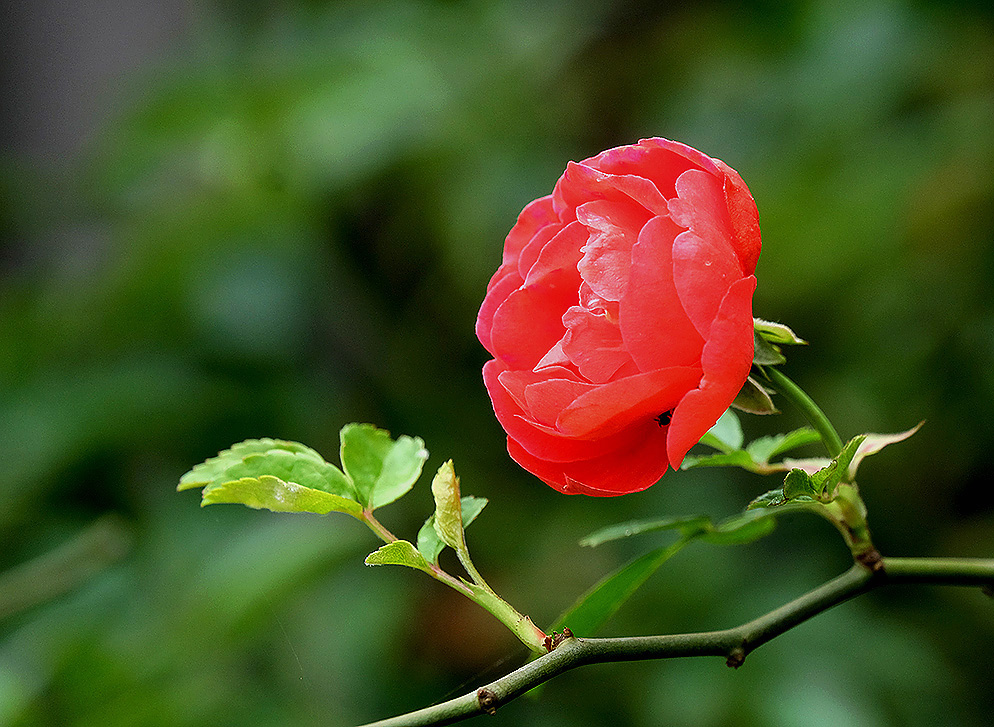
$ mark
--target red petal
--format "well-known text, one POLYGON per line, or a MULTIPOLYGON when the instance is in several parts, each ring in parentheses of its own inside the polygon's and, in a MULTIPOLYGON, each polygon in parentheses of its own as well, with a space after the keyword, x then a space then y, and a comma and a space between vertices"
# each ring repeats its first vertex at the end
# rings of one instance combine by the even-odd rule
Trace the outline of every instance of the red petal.
POLYGON ((573 304, 578 300, 578 291, 581 280, 577 265, 582 256, 581 249, 587 241, 589 232, 581 223, 573 222, 562 229, 544 245, 525 275, 525 286, 533 286, 541 284, 568 287, 573 304))
MULTIPOLYGON (((636 175, 650 180, 662 195, 668 198, 675 195, 674 186, 677 178, 688 169, 699 168, 715 174, 719 172, 714 160, 693 148, 680 143, 660 138, 642 139, 638 144, 623 146, 608 150, 581 163, 615 175, 636 175)), ((658 215, 666 210, 652 210, 658 215)))
POLYGON ((696 171, 688 171, 677 180, 678 198, 670 201, 671 216, 677 224, 688 228, 687 232, 678 235, 673 244, 674 279, 680 299, 689 318, 702 336, 707 340, 711 324, 730 285, 745 276, 732 243, 732 235, 721 181, 711 175, 696 171))
POLYGON ((547 225, 558 221, 553 208, 551 194, 535 200, 527 205, 519 215, 515 224, 506 237, 503 252, 502 264, 512 264, 516 262, 521 251, 540 229, 547 225))
POLYGON ((665 449, 666 427, 660 427, 654 422, 649 422, 627 433, 629 437, 624 446, 610 452, 589 459, 563 463, 556 463, 543 460, 531 454, 512 439, 508 439, 508 451, 512 458, 524 468, 551 486, 567 494, 584 494, 598 496, 613 496, 641 491, 653 485, 662 477, 668 466, 665 449))
POLYGON ((619 306, 619 323, 625 347, 640 369, 645 371, 676 366, 698 366, 704 341, 687 317, 679 298, 673 278, 672 246, 674 239, 681 231, 667 216, 652 218, 643 228, 638 243, 632 248, 632 263, 628 289, 619 306))
POLYGON ((570 162, 563 176, 558 180, 553 193, 553 200, 555 209, 560 218, 564 220, 575 217, 575 211, 578 206, 590 201, 604 199, 620 202, 624 202, 633 200, 655 215, 666 212, 666 200, 654 184, 637 170, 632 174, 609 174, 582 163, 570 162))
POLYGON ((724 191, 731 222, 735 247, 745 272, 750 273, 754 272, 761 249, 761 240, 758 211, 754 199, 738 173, 719 160, 714 160, 725 176, 724 191))
POLYGON ((734 283, 723 300, 711 329, 711 335, 704 347, 702 357, 703 377, 697 389, 687 394, 675 408, 669 428, 667 448, 670 461, 679 466, 687 452, 717 420, 729 406, 747 379, 753 359, 754 349, 752 307, 752 297, 756 284, 756 277, 750 276, 734 283))
POLYGON ((656 416, 674 408, 687 392, 697 387, 701 379, 701 369, 693 367, 674 367, 635 375, 595 387, 577 398, 563 410, 557 421, 559 431, 572 436, 585 438, 610 436, 641 419, 654 420, 656 416))
POLYGON ((563 322, 569 330, 562 342, 562 350, 576 366, 583 377, 594 383, 603 383, 608 381, 626 364, 633 364, 632 359, 625 348, 619 328, 602 315, 595 315, 583 307, 575 306, 569 309, 563 317, 563 322))
POLYGON ((562 317, 568 308, 577 302, 580 277, 575 265, 580 256, 579 250, 586 235, 586 229, 577 222, 565 228, 544 246, 523 285, 510 293, 494 312, 490 334, 491 353, 516 369, 532 369, 566 333, 562 317))
POLYGON ((550 379, 528 385, 524 391, 528 411, 534 420, 541 424, 551 427, 555 427, 556 421, 564 409, 580 396, 595 385, 561 378, 550 379))
POLYGON ((528 271, 532 267, 547 244, 563 229, 563 225, 559 222, 547 225, 537 232, 529 242, 524 247, 521 252, 517 262, 517 270, 522 278, 527 277, 528 271))
POLYGON ((497 360, 492 360, 483 367, 484 381, 492 402, 498 420, 508 435, 534 456, 544 460, 566 462, 598 456, 618 448, 624 440, 624 435, 593 440, 585 440, 565 435, 552 428, 534 421, 502 384, 501 379, 505 379, 512 388, 521 383, 520 375, 526 372, 512 372, 518 376, 508 378, 504 364, 497 360))
POLYGON ((563 349, 563 340, 560 340, 556 345, 552 347, 546 355, 538 362, 534 368, 538 371, 554 366, 572 366, 572 363, 566 355, 563 349))
POLYGON ((476 326, 476 335, 486 349, 493 355, 495 355, 491 336, 494 316, 496 311, 509 295, 523 283, 514 266, 502 266, 492 280, 478 315, 476 326))
POLYGON ((638 233, 651 216, 647 211, 635 204, 598 200, 583 204, 576 209, 577 220, 589 229, 589 236, 582 249, 583 255, 577 266, 584 281, 594 293, 610 301, 619 301, 627 287, 632 249, 638 238, 638 233))

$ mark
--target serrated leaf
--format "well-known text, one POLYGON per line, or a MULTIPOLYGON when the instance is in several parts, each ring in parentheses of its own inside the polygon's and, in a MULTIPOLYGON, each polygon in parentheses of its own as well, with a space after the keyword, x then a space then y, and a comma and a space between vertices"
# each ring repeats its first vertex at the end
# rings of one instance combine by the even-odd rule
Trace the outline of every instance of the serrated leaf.
POLYGON ((456 477, 452 461, 448 460, 438 470, 432 482, 431 488, 436 507, 433 526, 438 536, 442 542, 460 552, 465 549, 464 528, 462 518, 461 502, 458 477, 456 477))
POLYGON ((431 571, 430 565, 422 555, 409 541, 397 540, 383 546, 366 557, 365 564, 370 566, 381 565, 400 565, 413 568, 427 572, 431 571))
POLYGON ((284 481, 354 500, 355 493, 351 483, 339 469, 327 462, 315 451, 299 443, 268 439, 259 439, 240 443, 195 467, 182 478, 178 490, 203 486, 205 495, 213 489, 229 482, 245 478, 258 478, 264 475, 272 476, 284 481))
POLYGON ((746 511, 762 508, 776 508, 786 504, 786 499, 784 496, 783 488, 781 487, 762 494, 753 499, 746 507, 746 511))
POLYGON ((835 457, 827 467, 814 473, 811 477, 822 496, 832 492, 839 483, 851 481, 851 475, 849 471, 849 467, 858 449, 865 439, 867 435, 860 435, 851 439, 843 448, 839 455, 835 457))
POLYGON ((784 481, 783 494, 784 498, 788 501, 803 496, 813 497, 818 497, 822 495, 822 491, 820 485, 816 483, 812 476, 800 469, 792 469, 787 474, 784 481))
POLYGON ((705 444, 725 453, 740 449, 743 442, 743 433, 738 417, 732 410, 728 408, 701 439, 700 443, 705 444))
POLYGON ((806 345, 807 342, 799 337, 786 325, 757 318, 754 318, 754 331, 767 341, 774 344, 797 345, 806 345))
POLYGON ((583 538, 579 544, 585 547, 595 547, 603 543, 650 532, 665 530, 678 530, 682 536, 699 532, 712 524, 709 517, 702 515, 685 517, 676 517, 648 520, 636 520, 605 527, 583 538))
POLYGON ((262 453, 272 450, 281 450, 298 453, 322 461, 324 460, 316 451, 299 443, 268 438, 246 440, 236 444, 193 468, 183 475, 177 488, 178 491, 200 487, 223 480, 225 471, 248 455, 262 453))
POLYGON ((757 415, 767 415, 779 413, 768 391, 750 375, 730 406, 738 410, 757 415))
POLYGON ((423 465, 429 454, 420 438, 403 435, 396 440, 392 439, 389 432, 368 424, 347 424, 340 432, 342 465, 345 472, 354 484, 358 501, 371 510, 389 504, 408 492, 420 476, 423 465))
POLYGON ((867 433, 864 440, 857 450, 849 466, 850 475, 854 476, 862 460, 866 457, 877 453, 889 445, 906 440, 917 432, 923 426, 924 420, 912 428, 903 432, 892 434, 867 433))
POLYGON ((202 506, 213 504, 241 504, 256 509, 266 509, 276 512, 303 512, 319 514, 327 514, 331 512, 341 512, 361 519, 362 509, 357 502, 334 494, 304 486, 294 482, 288 482, 272 475, 263 475, 257 478, 247 477, 217 485, 209 489, 205 489, 202 500, 202 506))
MULTIPOLYGON (((425 522, 419 532, 417 541, 418 549, 429 563, 436 563, 439 555, 446 545, 439 537, 434 527, 435 516, 433 513, 425 522)), ((464 531, 473 522, 489 501, 485 498, 472 496, 462 496, 461 505, 464 531)))
POLYGON ((779 348, 763 336, 759 331, 754 329, 754 354, 753 363, 757 365, 779 365, 785 363, 786 359, 781 352, 779 348))

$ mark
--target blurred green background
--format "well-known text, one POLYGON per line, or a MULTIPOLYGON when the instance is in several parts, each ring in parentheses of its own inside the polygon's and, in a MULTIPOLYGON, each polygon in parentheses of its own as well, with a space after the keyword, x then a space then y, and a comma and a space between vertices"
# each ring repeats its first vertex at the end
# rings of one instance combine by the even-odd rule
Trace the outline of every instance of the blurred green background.
MULTIPOLYGON (((337 462, 338 428, 362 420, 427 440, 430 471, 452 456, 466 491, 492 500, 469 534, 477 565, 513 604, 545 625, 599 577, 666 536, 580 549, 577 540, 598 527, 629 518, 698 513, 726 516, 775 483, 742 473, 712 470, 672 474, 644 493, 608 500, 561 496, 517 468, 508 458, 478 372, 486 356, 473 334, 475 315, 507 232, 524 203, 549 192, 566 163, 645 136, 677 138, 739 170, 758 200, 764 239, 756 314, 788 323, 813 344, 793 354, 787 371, 821 402, 843 433, 901 431, 926 418, 920 434, 865 463, 860 476, 878 546, 886 555, 994 555, 994 418, 994 18, 985 2, 720 2, 484 1, 124 3, 45 1, 6 11, 0 224, 0 571, 0 724, 24 726, 349 725, 415 709, 509 671, 521 652, 489 615, 413 571, 361 565, 378 542, 354 520, 199 506, 196 494, 173 492, 182 472, 237 440, 264 435, 300 440, 337 462)), ((595 666, 559 677, 535 700, 520 700, 497 713, 508 725, 982 725, 994 711, 994 603, 973 590, 908 587, 877 592, 821 616, 760 649, 736 672, 715 659, 595 666)), ((694 545, 667 564, 604 630, 615 635, 723 628, 750 619, 845 569, 848 554, 828 524, 799 517, 759 543, 736 549, 694 545)), ((381 515, 388 528, 410 538, 430 511, 427 480, 381 515)), ((791 411, 779 418, 746 420, 747 437, 801 424, 791 411)))

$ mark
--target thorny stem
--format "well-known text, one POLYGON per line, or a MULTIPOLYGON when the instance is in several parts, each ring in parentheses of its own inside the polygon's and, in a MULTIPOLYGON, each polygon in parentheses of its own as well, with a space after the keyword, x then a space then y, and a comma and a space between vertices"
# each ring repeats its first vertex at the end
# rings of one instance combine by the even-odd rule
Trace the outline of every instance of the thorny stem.
POLYGON ((774 366, 765 366, 760 369, 773 385, 775 389, 797 407, 820 436, 831 457, 836 458, 842 450, 843 444, 836 430, 820 407, 798 386, 778 369, 774 366))
POLYGON ((922 558, 886 558, 884 568, 873 572, 858 564, 846 572, 783 606, 736 628, 699 633, 620 638, 568 638, 552 651, 505 676, 463 696, 411 713, 369 724, 364 727, 415 727, 450 724, 483 713, 493 714, 497 708, 556 676, 577 667, 589 664, 693 656, 723 656, 729 666, 739 667, 751 651, 823 611, 880 586, 899 583, 922 583, 981 587, 987 594, 994 589, 994 559, 922 558))

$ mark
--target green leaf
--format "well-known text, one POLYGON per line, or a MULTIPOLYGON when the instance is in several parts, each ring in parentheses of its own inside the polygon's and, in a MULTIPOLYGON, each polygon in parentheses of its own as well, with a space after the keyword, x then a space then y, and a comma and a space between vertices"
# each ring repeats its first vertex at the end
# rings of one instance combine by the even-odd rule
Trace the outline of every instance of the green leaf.
POLYGON ((276 512, 305 512, 323 515, 332 512, 341 512, 360 519, 362 514, 362 508, 357 502, 334 494, 286 481, 272 475, 263 475, 257 478, 247 477, 217 485, 204 492, 202 506, 213 504, 242 504, 255 509, 266 509, 276 512))
MULTIPOLYGON (((770 459, 798 447, 819 441, 819 435, 813 430, 805 427, 785 434, 763 437, 748 444, 744 450, 739 449, 718 454, 701 456, 692 455, 685 457, 680 469, 734 466, 759 474, 768 474, 789 469, 788 463, 771 463, 770 459)), ((829 461, 825 459, 823 464, 813 468, 818 469, 829 461)), ((702 438, 702 443, 709 443, 702 438)), ((803 469, 809 469, 798 464, 803 469)))
POLYGON ((341 429, 341 459, 344 471, 354 484, 358 501, 371 510, 389 504, 408 492, 420 476, 423 465, 429 454, 420 438, 403 435, 396 440, 392 440, 389 433, 370 424, 349 424, 341 429))
POLYGON ((764 340, 774 344, 797 345, 806 345, 807 342, 796 335, 790 328, 783 324, 764 320, 759 318, 754 318, 754 331, 760 335, 764 340))
POLYGON ((601 627, 655 571, 692 541, 693 536, 680 539, 669 545, 649 552, 608 575, 582 596, 558 619, 552 630, 560 630, 567 625, 577 636, 593 636, 601 627))
POLYGON ((682 536, 699 532, 709 527, 711 522, 709 517, 702 515, 685 517, 674 517, 650 520, 636 520, 605 527, 583 538, 579 544, 585 547, 595 547, 604 543, 636 535, 663 530, 678 530, 682 536))
POLYGON ((819 442, 821 438, 816 431, 808 427, 803 427, 784 434, 762 437, 755 440, 745 448, 755 462, 768 463, 776 457, 799 447, 819 442))
POLYGON ((750 376, 734 399, 731 406, 738 410, 757 415, 766 415, 779 413, 768 391, 752 377, 750 376))
POLYGON ((707 515, 630 522, 604 528, 583 539, 580 545, 595 546, 605 542, 644 533, 663 530, 677 530, 681 536, 674 543, 654 550, 632 561, 604 578, 577 600, 571 608, 560 617, 552 629, 559 630, 566 625, 577 635, 592 636, 652 574, 668 560, 690 543, 699 539, 718 545, 729 545, 750 543, 770 533, 775 527, 775 513, 763 512, 746 512, 730 517, 715 526, 707 515))
POLYGON ((751 471, 755 471, 755 463, 745 450, 737 450, 727 453, 703 456, 686 456, 681 464, 681 470, 704 467, 722 467, 735 466, 751 471))
POLYGON ((447 460, 438 470, 432 482, 431 487, 436 506, 433 525, 435 531, 442 542, 460 552, 465 550, 464 528, 462 518, 461 502, 458 477, 456 477, 452 460, 447 460))
MULTIPOLYGON (((433 513, 425 522, 419 532, 417 540, 418 549, 429 563, 437 563, 438 557, 446 545, 439 537, 434 527, 435 517, 433 513)), ((461 501, 462 516, 464 529, 473 522, 489 501, 485 498, 472 496, 462 496, 461 501)))
POLYGON ((740 449, 743 442, 743 433, 738 417, 732 410, 728 408, 701 439, 700 443, 710 446, 724 453, 740 449))
POLYGON ((766 536, 774 530, 776 525, 775 513, 768 513, 747 510, 723 521, 709 531, 700 534, 699 539, 712 544, 721 545, 732 545, 747 544, 766 536))
POLYGON ((255 478, 268 475, 309 488, 326 492, 354 500, 355 492, 351 483, 339 469, 327 462, 315 451, 299 443, 268 439, 259 439, 242 442, 197 466, 183 476, 177 489, 183 490, 195 487, 204 487, 204 494, 228 482, 246 478, 255 478))
POLYGON ((400 565, 417 569, 426 572, 431 572, 430 566, 423 556, 409 541, 397 540, 383 546, 366 557, 365 564, 370 566, 381 565, 400 565))
POLYGON ((765 492, 751 501, 746 507, 746 511, 764 508, 778 508, 782 506, 787 502, 785 497, 783 487, 765 492))

